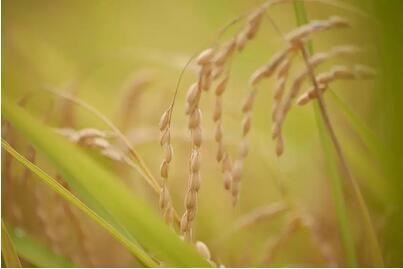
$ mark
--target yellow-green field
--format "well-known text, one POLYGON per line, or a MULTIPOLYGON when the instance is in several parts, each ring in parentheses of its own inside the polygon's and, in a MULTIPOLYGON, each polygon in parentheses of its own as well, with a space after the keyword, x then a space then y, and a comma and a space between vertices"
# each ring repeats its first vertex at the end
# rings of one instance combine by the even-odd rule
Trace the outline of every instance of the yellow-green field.
MULTIPOLYGON (((261 6, 261 1, 207 0, 144 1, 126 0, 51 1, 3 0, 2 5, 2 217, 4 224, 2 246, 2 266, 12 267, 20 261, 23 267, 201 267, 214 266, 237 267, 367 267, 402 266, 402 188, 403 168, 401 162, 402 95, 401 46, 403 40, 401 11, 403 7, 399 1, 290 1, 269 7, 262 16, 259 30, 242 51, 236 51, 226 63, 224 72, 200 98, 202 141, 201 149, 195 148, 188 127, 188 117, 185 113, 186 95, 191 84, 198 81, 201 68, 194 58, 204 49, 213 47, 215 54, 251 23, 250 14, 261 6), (223 144, 234 168, 242 138, 243 102, 251 90, 250 79, 253 72, 268 62, 274 54, 287 46, 286 34, 311 20, 325 21, 332 16, 340 16, 349 21, 350 27, 318 32, 303 43, 308 54, 323 52, 340 45, 355 45, 361 50, 351 55, 333 57, 307 74, 300 95, 312 85, 311 75, 330 70, 335 66, 360 64, 376 69, 376 76, 369 79, 355 73, 352 79, 336 81, 321 95, 323 110, 316 99, 303 106, 295 105, 295 99, 282 127, 284 151, 280 157, 276 153, 277 141, 272 139, 272 111, 276 104, 273 94, 279 79, 276 73, 259 83, 251 116, 251 128, 247 135, 249 152, 244 160, 238 201, 234 207, 231 191, 225 190, 221 163, 216 161, 217 146, 213 116, 216 102, 215 87, 228 74, 228 83, 222 99, 223 144), (159 118, 169 107, 178 89, 169 128, 174 156, 169 164, 168 189, 176 215, 173 225, 166 224, 159 205, 160 188, 165 182, 160 175, 160 165, 164 158, 164 151, 160 144, 159 118), (179 222, 186 209, 191 152, 200 152, 201 186, 196 198, 197 210, 192 229, 192 240, 183 240, 179 222), (100 146, 93 146, 93 136, 84 141, 72 137, 85 128, 102 133, 96 136, 119 154, 118 160, 111 160, 100 146), (205 243, 211 255, 207 257, 198 240, 205 243), (60 134, 63 130, 71 135, 69 139, 60 134), (336 136, 329 135, 329 122, 336 136), (236 18, 240 19, 228 26, 236 18)), ((287 97, 293 80, 299 71, 312 67, 301 57, 303 48, 296 45, 283 100, 287 97)))

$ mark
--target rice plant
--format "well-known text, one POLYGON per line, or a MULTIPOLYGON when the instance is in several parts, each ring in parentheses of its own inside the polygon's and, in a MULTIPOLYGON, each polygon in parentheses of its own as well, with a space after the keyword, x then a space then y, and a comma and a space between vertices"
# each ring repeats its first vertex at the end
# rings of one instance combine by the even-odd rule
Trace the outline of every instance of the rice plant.
POLYGON ((401 30, 397 29, 399 3, 374 1, 304 0, 269 0, 256 3, 245 1, 192 1, 156 2, 123 0, 109 1, 3 1, 2 147, 2 265, 8 267, 348 267, 382 267, 401 266, 401 218, 400 118, 399 91, 402 79, 399 74, 401 30), (29 14, 22 12, 31 7, 29 14))

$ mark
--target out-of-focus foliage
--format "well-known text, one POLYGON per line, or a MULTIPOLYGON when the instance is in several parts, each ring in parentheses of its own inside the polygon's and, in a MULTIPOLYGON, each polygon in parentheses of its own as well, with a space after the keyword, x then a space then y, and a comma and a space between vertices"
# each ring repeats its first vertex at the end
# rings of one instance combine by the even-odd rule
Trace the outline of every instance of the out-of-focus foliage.
POLYGON ((403 266, 403 261, 402 253, 403 245, 403 235, 399 232, 403 224, 403 198, 402 194, 403 188, 403 184, 402 180, 403 176, 402 158, 403 142, 400 135, 403 133, 403 109, 402 105, 403 95, 403 81, 401 64, 403 60, 403 52, 400 45, 403 41, 403 29, 397 25, 403 25, 403 19, 401 15, 403 4, 401 1, 374 1, 375 16, 379 21, 377 28, 377 39, 380 68, 382 72, 382 76, 380 81, 377 86, 377 92, 374 110, 375 117, 377 121, 378 132, 383 142, 383 149, 381 161, 387 175, 386 179, 388 187, 388 195, 390 199, 388 212, 387 227, 385 227, 384 240, 386 249, 385 256, 390 266, 403 266))
MULTIPOLYGON (((257 2, 234 0, 155 1, 107 0, 98 1, 4 0, 2 4, 2 96, 12 106, 25 97, 25 111, 52 128, 71 127, 78 129, 92 127, 106 130, 106 126, 87 111, 49 94, 44 88, 70 92, 98 109, 122 130, 157 177, 163 154, 158 141, 158 121, 173 95, 176 81, 182 68, 192 55, 209 44, 220 28, 234 18, 257 6, 257 2), (135 97, 130 113, 124 109, 129 91, 138 77, 147 76, 151 82, 135 97), (122 119, 130 114, 128 123, 122 119)), ((230 195, 224 190, 219 165, 214 161, 216 146, 213 139, 213 95, 202 99, 204 140, 202 148, 202 181, 194 235, 209 246, 214 260, 228 266, 325 266, 329 263, 312 240, 309 229, 299 228, 268 264, 267 255, 270 244, 281 232, 295 211, 313 218, 320 241, 330 246, 330 253, 338 266, 347 266, 331 193, 330 176, 319 137, 313 110, 310 106, 298 107, 291 112, 284 127, 285 153, 280 159, 275 156, 275 145, 270 138, 273 79, 261 85, 253 114, 250 153, 245 163, 240 202, 232 208, 230 195), (266 207, 281 201, 292 209, 239 230, 234 229, 239 219, 257 208, 266 207)), ((402 187, 403 169, 401 163, 403 109, 401 105, 403 84, 401 68, 402 58, 402 4, 398 1, 357 0, 348 2, 369 13, 371 19, 360 17, 351 12, 309 1, 305 5, 310 19, 322 19, 334 15, 344 16, 353 22, 353 30, 324 33, 313 40, 315 51, 323 51, 336 44, 355 43, 367 49, 365 53, 353 57, 355 61, 376 66, 381 76, 374 82, 337 82, 325 96, 330 115, 353 175, 360 185, 378 237, 386 266, 402 265, 402 187), (348 109, 339 104, 340 99, 348 109)), ((140 266, 130 253, 101 228, 82 213, 73 211, 80 223, 87 228, 82 236, 72 218, 60 218, 66 203, 32 175, 24 182, 25 169, 8 155, 2 153, 2 207, 5 220, 35 236, 39 241, 82 266, 140 266), (80 238, 86 238, 88 245, 80 244, 80 238)), ((240 105, 247 91, 249 75, 285 44, 269 20, 265 20, 257 37, 232 63, 233 68, 224 104, 224 137, 231 153, 235 153, 241 134, 241 116, 240 105)), ((196 78, 196 66, 190 65, 182 80, 172 120, 174 156, 170 172, 169 185, 175 208, 181 214, 187 181, 190 150, 184 106, 186 90, 196 78)), ((149 206, 158 209, 158 197, 135 170, 100 156, 94 150, 82 150, 100 166, 106 169, 135 196, 146 200, 149 206)), ((363 230, 361 215, 352 191, 344 187, 347 209, 359 266, 372 266, 367 235, 363 230)), ((286 4, 275 7, 268 12, 283 33, 296 27, 293 5, 286 4)), ((4 137, 23 156, 29 155, 29 139, 12 128, 4 137)), ((65 157, 61 151, 59 167, 38 150, 35 163, 56 179, 65 157)), ((241 26, 235 25, 228 30, 221 40, 230 38, 241 26)), ((339 60, 326 64, 317 71, 324 71, 339 60)), ((96 174, 81 168, 88 178, 96 174)), ((46 145, 49 150, 59 148, 54 144, 46 145)), ((103 198, 108 199, 119 195, 112 193, 103 198)), ((96 177, 87 179, 98 182, 96 177)))
POLYGON ((10 237, 13 242, 14 243, 19 256, 34 265, 40 267, 44 267, 59 268, 61 267, 66 268, 75 267, 71 262, 67 260, 63 257, 56 254, 47 247, 28 235, 23 231, 13 227, 9 227, 10 233, 10 237))

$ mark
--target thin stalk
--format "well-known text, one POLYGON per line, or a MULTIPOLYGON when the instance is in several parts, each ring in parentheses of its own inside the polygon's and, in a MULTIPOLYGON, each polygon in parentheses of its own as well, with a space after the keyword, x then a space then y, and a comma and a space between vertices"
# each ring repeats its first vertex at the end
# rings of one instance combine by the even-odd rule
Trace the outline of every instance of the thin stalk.
MULTIPOLYGON (((310 42, 307 47, 303 46, 301 50, 316 92, 318 102, 315 105, 315 112, 318 124, 319 127, 324 123, 324 128, 318 128, 327 130, 337 156, 341 170, 345 177, 352 186, 359 206, 363 215, 366 230, 369 236, 369 240, 372 248, 372 253, 374 265, 382 267, 383 265, 383 259, 373 226, 370 217, 368 209, 366 205, 358 184, 352 175, 350 171, 333 127, 324 101, 316 80, 313 68, 309 65, 309 54, 313 54, 313 44, 310 42), (321 117, 317 116, 320 112, 321 117), (322 117, 323 123, 320 120, 322 117)), ((353 267, 357 267, 357 260, 355 252, 353 240, 350 229, 346 212, 347 212, 342 187, 342 181, 340 177, 333 177, 331 186, 335 201, 342 237, 343 244, 346 252, 348 265, 353 267)), ((303 2, 294 2, 295 11, 298 23, 301 24, 308 22, 303 2)), ((324 132, 319 132, 323 143, 327 138, 324 137, 324 132)), ((329 164, 336 172, 335 162, 329 162, 329 164)), ((331 149, 328 144, 325 148, 325 151, 330 153, 331 149)))
POLYGON ((367 13, 357 8, 353 5, 348 4, 344 1, 332 0, 269 0, 266 2, 270 5, 274 5, 283 4, 291 2, 302 4, 306 2, 309 3, 309 2, 321 4, 340 9, 354 14, 361 17, 372 21, 373 22, 377 22, 377 21, 374 17, 367 13))
MULTIPOLYGON (((9 224, 6 224, 9 235, 15 246, 16 250, 18 254, 23 260, 28 262, 34 266, 31 267, 40 268, 78 268, 77 265, 72 263, 68 258, 63 256, 56 253, 52 250, 46 245, 39 241, 35 238, 28 234, 23 230, 9 224)), ((9 266, 10 269, 14 266, 9 266)))
POLYGON ((1 246, 2 253, 2 257, 4 260, 5 266, 11 268, 21 268, 22 266, 15 248, 14 244, 11 239, 6 226, 2 219, 1 223, 2 227, 2 241, 2 248, 1 246))
POLYGON ((355 113, 348 106, 342 99, 329 89, 330 96, 334 102, 340 110, 347 118, 351 125, 358 134, 365 144, 371 151, 374 154, 379 156, 381 152, 380 142, 376 136, 361 119, 359 119, 355 113))
MULTIPOLYGON (((107 125, 115 134, 121 141, 125 146, 134 162, 131 162, 130 166, 134 168, 146 181, 154 191, 158 194, 160 191, 161 187, 159 183, 152 174, 149 169, 145 162, 132 146, 130 142, 126 137, 119 129, 116 125, 111 122, 107 117, 95 108, 89 104, 82 100, 74 97, 68 94, 64 94, 50 89, 45 88, 44 90, 58 97, 62 98, 71 102, 90 112, 91 113, 107 125)), ((173 208, 174 212, 175 221, 179 226, 179 216, 175 208, 173 208)))
MULTIPOLYGON (((335 150, 346 177, 350 178, 350 173, 348 169, 345 165, 344 156, 341 162, 340 156, 343 156, 340 150, 340 148, 329 118, 326 112, 326 109, 323 103, 321 104, 318 98, 318 103, 316 103, 314 108, 317 122, 322 143, 327 158, 331 176, 331 189, 334 202, 340 230, 342 242, 347 259, 348 266, 353 267, 357 267, 357 261, 355 248, 350 225, 347 214, 347 208, 343 191, 343 187, 342 180, 339 174, 334 150, 335 150), (330 137, 325 137, 327 132, 330 137), (331 147, 333 142, 334 148, 331 147)), ((307 55, 305 47, 303 50, 304 60, 307 55)), ((313 79, 315 87, 317 87, 316 80, 313 79)))
MULTIPOLYGON (((321 94, 318 87, 314 72, 309 64, 308 57, 308 53, 313 54, 313 46, 312 42, 308 42, 302 49, 303 58, 307 65, 315 90, 318 95, 318 102, 314 102, 314 110, 321 140, 327 158, 331 176, 331 189, 336 211, 342 244, 346 255, 348 267, 357 267, 357 261, 355 248, 350 226, 348 219, 344 195, 342 187, 342 181, 338 173, 337 162, 332 147, 330 143, 332 142, 343 167, 348 178, 350 175, 342 153, 328 114, 321 94), (329 137, 325 136, 327 130, 329 137)), ((295 1, 294 6, 297 22, 299 26, 308 22, 307 16, 305 10, 304 4, 300 2, 295 1)))
POLYGON ((123 134, 108 118, 96 109, 87 103, 80 99, 74 97, 70 95, 54 91, 50 89, 44 89, 48 92, 59 97, 74 103, 79 106, 93 114, 107 125, 115 134, 121 141, 125 146, 129 153, 136 162, 136 169, 143 177, 152 188, 158 193, 160 189, 160 186, 158 182, 154 177, 148 168, 144 161, 131 145, 127 138, 123 134))
POLYGON ((14 158, 28 169, 29 169, 35 174, 46 184, 54 191, 58 194, 69 203, 72 204, 102 227, 108 232, 138 259, 144 266, 151 267, 159 267, 158 263, 157 263, 143 250, 138 246, 124 236, 118 231, 108 222, 101 217, 95 212, 82 202, 75 196, 64 187, 55 179, 50 176, 45 172, 20 154, 3 139, 2 140, 2 148, 4 149, 14 158))

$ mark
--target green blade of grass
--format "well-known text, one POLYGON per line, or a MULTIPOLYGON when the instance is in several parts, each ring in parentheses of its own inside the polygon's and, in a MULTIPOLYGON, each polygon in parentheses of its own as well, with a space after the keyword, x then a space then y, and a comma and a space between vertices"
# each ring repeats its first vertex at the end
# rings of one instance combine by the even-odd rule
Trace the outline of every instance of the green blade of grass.
MULTIPOLYGON (((336 206, 336 212, 338 216, 342 240, 346 253, 349 265, 350 266, 356 266, 357 261, 355 252, 353 239, 351 233, 347 217, 347 213, 343 191, 343 178, 337 168, 336 164, 338 159, 342 162, 344 157, 339 154, 339 158, 336 158, 336 142, 329 139, 330 133, 326 134, 326 130, 322 121, 321 112, 319 108, 319 104, 315 101, 314 106, 316 119, 319 129, 321 140, 324 147, 326 157, 328 161, 328 165, 332 175, 331 178, 331 183, 332 191, 336 206), (331 147, 333 142, 335 147, 331 147)), ((375 266, 383 267, 383 259, 382 254, 369 212, 359 186, 355 179, 349 175, 351 186, 358 204, 362 218, 363 227, 368 237, 369 245, 373 262, 375 266)), ((373 139, 361 124, 357 117, 349 110, 344 112, 352 120, 352 124, 359 133, 362 133, 364 141, 366 141, 373 151, 376 147, 378 143, 370 141, 373 139)), ((295 12, 297 13, 297 19, 299 24, 308 22, 304 4, 305 3, 294 1, 295 12)), ((313 46, 310 41, 308 44, 308 50, 311 55, 313 52, 313 46)), ((349 168, 344 167, 347 171, 349 168)), ((339 107, 342 109, 345 107, 339 107)))
POLYGON ((27 261, 39 267, 52 268, 69 268, 76 267, 73 263, 64 257, 59 255, 55 253, 46 246, 40 242, 30 236, 20 229, 7 225, 11 239, 14 243, 17 251, 19 255, 27 261))
POLYGON ((402 72, 403 52, 402 48, 403 40, 403 18, 402 14, 403 6, 403 1, 386 1, 372 0, 373 10, 379 23, 375 27, 376 31, 377 55, 379 55, 380 79, 376 89, 375 108, 378 112, 375 116, 374 120, 376 124, 378 132, 381 137, 383 151, 381 155, 381 165, 387 177, 386 183, 388 188, 387 196, 391 201, 387 206, 394 209, 388 215, 388 219, 383 236, 383 241, 387 267, 403 267, 403 235, 402 231, 403 223, 403 167, 402 163, 403 141, 402 137, 403 131, 403 79, 402 72))
POLYGON ((60 183, 34 164, 28 160, 12 148, 6 141, 2 139, 2 147, 11 155, 18 161, 35 174, 47 185, 64 199, 68 202, 76 207, 102 227, 108 232, 125 247, 136 257, 137 257, 142 264, 148 267, 158 267, 159 265, 146 253, 136 244, 129 239, 125 234, 123 234, 113 226, 88 207, 70 192, 61 185, 60 183))
POLYGON ((2 252, 2 256, 4 260, 5 264, 6 267, 17 268, 21 268, 22 266, 17 253, 16 249, 14 245, 15 241, 11 239, 10 235, 6 226, 2 219, 2 234, 1 232, 2 238, 2 248, 1 246, 2 252))
POLYGON ((350 225, 347 214, 347 211, 345 199, 343 191, 342 178, 339 172, 337 165, 336 153, 334 151, 331 140, 326 134, 326 130, 321 117, 317 104, 316 103, 314 108, 315 112, 315 116, 319 132, 320 139, 326 158, 327 162, 327 166, 330 176, 330 183, 332 196, 333 198, 340 231, 341 241, 346 255, 347 261, 347 265, 350 267, 357 267, 357 261, 355 247, 350 225))
MULTIPOLYGON (((328 169, 330 173, 330 185, 336 211, 342 244, 347 258, 347 265, 350 267, 357 267, 357 262, 356 253, 350 225, 348 220, 346 207, 342 184, 342 179, 338 171, 336 154, 333 149, 331 140, 327 135, 326 130, 321 115, 318 103, 314 101, 314 110, 320 138, 327 161, 328 169)), ((308 22, 307 14, 306 14, 304 2, 294 1, 294 8, 298 25, 304 24, 308 22)), ((313 46, 312 42, 307 42, 307 51, 311 54, 313 53, 313 46)))
POLYGON ((379 155, 381 150, 379 141, 375 135, 357 116, 348 106, 344 101, 331 90, 329 92, 332 99, 339 109, 346 117, 351 126, 363 141, 364 143, 374 154, 379 155))
POLYGON ((66 140, 56 135, 51 129, 5 98, 3 98, 2 110, 5 118, 10 121, 14 128, 33 144, 37 150, 45 155, 67 182, 73 186, 79 185, 97 201, 143 246, 164 262, 170 266, 183 267, 210 267, 209 263, 200 256, 195 249, 181 240, 162 220, 151 208, 134 193, 128 190, 121 181, 108 171, 99 165, 77 147, 71 144, 66 140))

